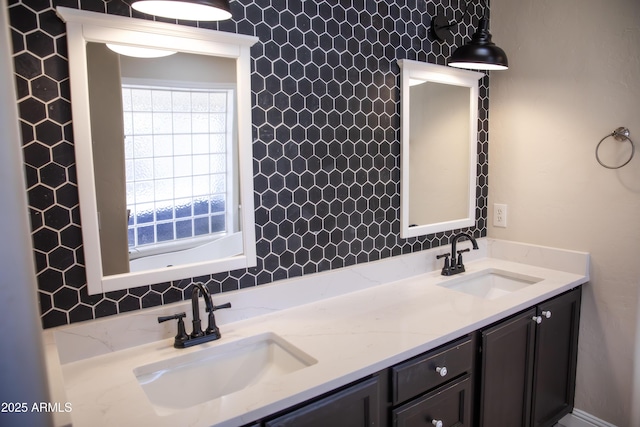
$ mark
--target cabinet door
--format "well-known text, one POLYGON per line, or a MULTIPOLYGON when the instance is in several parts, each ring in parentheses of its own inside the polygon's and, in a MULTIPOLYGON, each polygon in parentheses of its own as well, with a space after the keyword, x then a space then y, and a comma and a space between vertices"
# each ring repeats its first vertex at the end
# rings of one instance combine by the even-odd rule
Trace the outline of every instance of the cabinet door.
POLYGON ((482 354, 480 403, 479 408, 479 427, 509 426, 520 426, 525 427, 529 425, 531 413, 531 397, 535 335, 536 322, 532 319, 536 314, 536 310, 532 308, 521 314, 505 321, 482 332, 482 354))
POLYGON ((316 427, 339 426, 360 427, 381 426, 381 415, 382 399, 386 399, 386 396, 382 396, 379 377, 377 376, 314 402, 292 412, 279 417, 265 423, 265 427, 316 427))
POLYGON ((579 288, 573 291, 538 306, 538 314, 543 319, 541 324, 537 326, 536 343, 536 363, 534 373, 533 415, 533 426, 538 427, 552 426, 573 408, 577 352, 579 319, 580 313, 581 289, 579 288))

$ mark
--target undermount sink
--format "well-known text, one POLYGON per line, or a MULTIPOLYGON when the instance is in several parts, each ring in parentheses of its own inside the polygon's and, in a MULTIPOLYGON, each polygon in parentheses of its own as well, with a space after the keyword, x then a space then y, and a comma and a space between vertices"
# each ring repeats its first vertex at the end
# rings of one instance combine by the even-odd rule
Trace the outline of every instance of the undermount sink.
POLYGON ((478 297, 489 300, 495 299, 527 287, 543 280, 544 279, 503 270, 495 269, 489 269, 477 272, 469 273, 464 273, 460 276, 439 283, 438 286, 465 293, 478 297))
POLYGON ((158 415, 164 415, 233 393, 264 381, 268 381, 302 369, 317 363, 315 359, 300 350, 272 332, 259 335, 220 345, 135 368, 134 373, 158 415))

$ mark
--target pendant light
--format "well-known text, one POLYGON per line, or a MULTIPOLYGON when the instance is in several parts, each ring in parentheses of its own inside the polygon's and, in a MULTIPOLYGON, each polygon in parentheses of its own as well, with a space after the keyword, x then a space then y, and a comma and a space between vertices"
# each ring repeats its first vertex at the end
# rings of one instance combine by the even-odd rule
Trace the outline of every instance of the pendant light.
MULTIPOLYGON (((492 36, 488 29, 489 21, 486 17, 487 6, 485 2, 484 12, 478 23, 478 27, 476 31, 469 42, 455 50, 448 61, 448 65, 453 67, 480 70, 503 70, 508 69, 508 59, 506 53, 499 47, 492 42, 492 36)), ((450 22, 441 16, 437 16, 432 19, 431 29, 431 33, 438 41, 445 41, 446 37, 451 35, 451 27, 461 22, 450 22)), ((467 1, 461 20, 462 21, 468 10, 468 3, 467 1)))
POLYGON ((505 51, 492 42, 492 36, 488 30, 488 20, 483 16, 479 22, 477 31, 473 35, 470 42, 458 48, 449 58, 448 65, 453 67, 480 70, 503 70, 508 69, 508 59, 505 51))
POLYGON ((207 21, 219 21, 231 18, 231 13, 229 4, 229 0, 134 0, 131 4, 132 8, 140 12, 151 15, 180 20, 207 21))

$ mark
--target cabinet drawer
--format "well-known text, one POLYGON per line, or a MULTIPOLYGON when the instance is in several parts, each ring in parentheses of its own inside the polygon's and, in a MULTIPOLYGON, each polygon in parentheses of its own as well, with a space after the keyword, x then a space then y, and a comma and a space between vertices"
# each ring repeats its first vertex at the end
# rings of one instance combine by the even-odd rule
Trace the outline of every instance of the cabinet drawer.
POLYGON ((469 336, 446 346, 400 364, 392 368, 393 405, 398 404, 434 388, 462 374, 471 372, 473 361, 473 343, 469 336))
POLYGON ((392 416, 394 427, 432 427, 441 421, 443 427, 471 427, 471 376, 467 375, 426 395, 394 410, 392 416))

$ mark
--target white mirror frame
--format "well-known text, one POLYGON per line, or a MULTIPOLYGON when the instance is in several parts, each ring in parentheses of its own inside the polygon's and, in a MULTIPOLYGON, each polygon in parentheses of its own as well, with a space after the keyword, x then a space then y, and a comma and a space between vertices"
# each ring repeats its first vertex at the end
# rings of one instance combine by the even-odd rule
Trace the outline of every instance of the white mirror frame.
POLYGON ((402 238, 414 237, 471 226, 475 225, 476 199, 476 176, 478 145, 478 111, 479 80, 485 75, 482 73, 422 62, 404 59, 398 61, 401 71, 401 202, 400 211, 401 229, 400 233, 402 238), (447 221, 414 226, 410 227, 409 216, 410 172, 409 162, 410 150, 410 117, 408 113, 410 106, 410 82, 413 78, 430 82, 466 87, 470 89, 469 101, 470 105, 469 124, 469 176, 468 209, 467 216, 463 218, 453 218, 447 221))
POLYGON ((67 25, 67 35, 75 153, 88 293, 95 294, 211 274, 256 266, 256 247, 254 217, 251 122, 250 47, 258 41, 257 37, 105 14, 58 7, 57 14, 67 25), (221 259, 109 276, 103 275, 94 174, 90 116, 86 46, 87 42, 110 43, 141 46, 236 59, 238 143, 241 216, 243 239, 243 254, 221 259))

